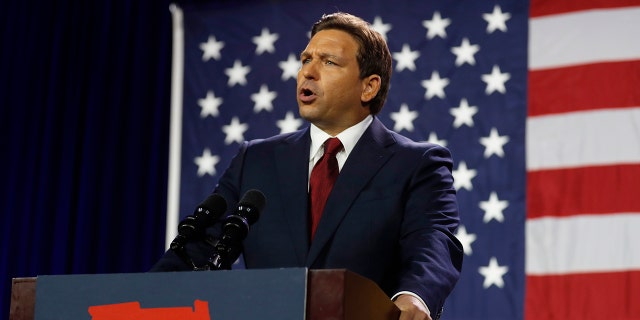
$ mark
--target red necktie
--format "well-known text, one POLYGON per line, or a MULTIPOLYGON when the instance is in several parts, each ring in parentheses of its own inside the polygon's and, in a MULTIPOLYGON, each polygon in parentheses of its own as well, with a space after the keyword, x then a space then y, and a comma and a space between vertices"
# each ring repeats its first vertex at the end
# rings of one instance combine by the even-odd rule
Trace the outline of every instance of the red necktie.
POLYGON ((325 206, 326 201, 331 190, 339 173, 339 167, 335 156, 342 148, 342 144, 338 138, 330 138, 325 141, 324 154, 316 164, 311 172, 310 181, 310 186, 311 230, 311 239, 313 239, 316 229, 325 206))

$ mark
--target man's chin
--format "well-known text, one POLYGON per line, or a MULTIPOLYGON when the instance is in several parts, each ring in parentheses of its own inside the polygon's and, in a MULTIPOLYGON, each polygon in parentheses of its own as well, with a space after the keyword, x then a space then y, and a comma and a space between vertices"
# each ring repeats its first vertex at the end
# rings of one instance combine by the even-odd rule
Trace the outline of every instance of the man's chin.
POLYGON ((313 104, 305 104, 300 102, 298 103, 299 107, 299 113, 300 117, 308 121, 312 121, 313 119, 317 118, 318 112, 317 107, 313 104))

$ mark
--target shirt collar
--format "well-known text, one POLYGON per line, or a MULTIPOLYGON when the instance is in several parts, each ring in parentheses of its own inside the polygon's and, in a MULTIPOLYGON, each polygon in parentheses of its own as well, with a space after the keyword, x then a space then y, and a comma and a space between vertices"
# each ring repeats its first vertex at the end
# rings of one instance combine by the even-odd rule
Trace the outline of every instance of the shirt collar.
MULTIPOLYGON (((355 146, 357 142, 365 131, 373 121, 373 115, 369 115, 360 122, 346 129, 335 137, 339 138, 344 148, 345 156, 348 156, 355 146)), ((311 123, 310 129, 311 143, 310 153, 309 157, 310 161, 315 157, 323 146, 323 144, 327 139, 333 137, 328 134, 311 123)))

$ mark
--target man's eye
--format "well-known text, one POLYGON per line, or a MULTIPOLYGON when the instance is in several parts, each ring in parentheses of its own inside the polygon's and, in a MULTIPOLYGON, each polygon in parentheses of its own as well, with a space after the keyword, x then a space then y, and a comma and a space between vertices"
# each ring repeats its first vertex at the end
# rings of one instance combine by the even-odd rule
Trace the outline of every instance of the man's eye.
POLYGON ((301 60, 302 64, 306 64, 310 62, 312 60, 308 58, 304 59, 301 60))
POLYGON ((328 59, 325 63, 329 65, 335 65, 335 63, 333 61, 329 60, 328 59))

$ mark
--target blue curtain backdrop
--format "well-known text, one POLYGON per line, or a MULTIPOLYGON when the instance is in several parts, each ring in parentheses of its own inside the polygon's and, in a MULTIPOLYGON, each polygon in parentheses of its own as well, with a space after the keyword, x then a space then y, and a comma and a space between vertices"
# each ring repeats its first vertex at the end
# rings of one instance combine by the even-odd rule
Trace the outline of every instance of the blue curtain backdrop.
POLYGON ((145 272, 163 252, 166 202, 170 91, 171 31, 170 1, 147 0, 121 1, 9 1, 3 4, 0 22, 2 45, 0 52, 0 138, 2 142, 0 192, 1 249, 0 272, 2 279, 0 319, 8 319, 11 278, 53 274, 145 272))

